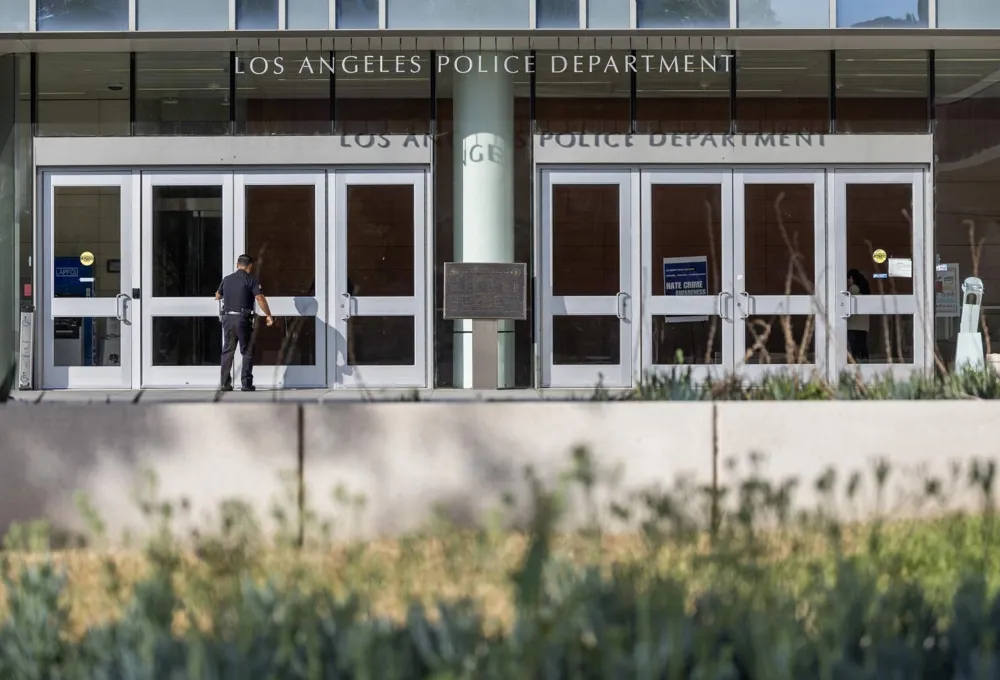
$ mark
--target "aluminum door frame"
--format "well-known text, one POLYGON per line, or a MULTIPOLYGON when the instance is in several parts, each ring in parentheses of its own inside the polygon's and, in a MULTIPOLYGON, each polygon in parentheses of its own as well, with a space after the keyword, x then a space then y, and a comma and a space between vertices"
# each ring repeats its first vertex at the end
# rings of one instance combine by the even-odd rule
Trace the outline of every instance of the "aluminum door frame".
POLYGON ((132 226, 138 224, 139 171, 118 172, 60 171, 40 172, 40 194, 38 202, 41 213, 40 226, 43 255, 43 292, 41 379, 42 389, 129 389, 139 383, 140 330, 134 325, 141 317, 141 301, 133 299, 132 293, 138 282, 135 264, 139 262, 139 241, 132 226), (56 187, 74 187, 85 188, 118 187, 120 192, 120 293, 114 298, 54 298, 55 209, 54 200, 56 187), (119 319, 120 362, 118 366, 102 366, 84 367, 55 365, 54 319, 67 317, 119 319))

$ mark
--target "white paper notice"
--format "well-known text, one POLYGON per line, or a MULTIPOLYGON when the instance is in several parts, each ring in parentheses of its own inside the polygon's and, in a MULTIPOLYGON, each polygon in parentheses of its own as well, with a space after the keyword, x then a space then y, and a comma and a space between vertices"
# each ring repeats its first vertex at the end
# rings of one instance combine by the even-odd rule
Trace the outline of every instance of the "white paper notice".
POLYGON ((892 278, 912 278, 912 259, 906 258, 888 258, 888 275, 892 278))

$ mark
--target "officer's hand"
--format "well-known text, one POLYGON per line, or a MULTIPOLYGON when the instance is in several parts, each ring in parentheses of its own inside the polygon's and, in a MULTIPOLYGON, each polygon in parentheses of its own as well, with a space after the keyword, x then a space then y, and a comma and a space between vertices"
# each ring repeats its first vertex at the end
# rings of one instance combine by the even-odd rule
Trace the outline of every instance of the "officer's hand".
POLYGON ((271 316, 267 316, 266 319, 266 325, 270 328, 273 324, 273 319, 271 316))

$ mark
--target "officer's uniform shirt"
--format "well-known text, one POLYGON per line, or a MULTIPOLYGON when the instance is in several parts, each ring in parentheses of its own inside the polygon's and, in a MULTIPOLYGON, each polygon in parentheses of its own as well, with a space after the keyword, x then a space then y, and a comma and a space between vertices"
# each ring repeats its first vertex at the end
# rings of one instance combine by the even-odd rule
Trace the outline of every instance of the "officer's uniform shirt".
POLYGON ((256 296, 261 295, 262 289, 259 280, 244 270, 238 268, 235 272, 225 277, 220 284, 219 291, 223 301, 223 312, 248 312, 253 311, 256 296))

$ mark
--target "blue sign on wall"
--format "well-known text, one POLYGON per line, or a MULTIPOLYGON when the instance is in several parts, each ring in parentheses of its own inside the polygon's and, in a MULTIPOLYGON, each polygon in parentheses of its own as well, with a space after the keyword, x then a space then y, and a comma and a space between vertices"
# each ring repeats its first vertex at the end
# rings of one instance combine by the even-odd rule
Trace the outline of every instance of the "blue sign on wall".
MULTIPOLYGON (((77 257, 55 257, 54 262, 54 292, 56 297, 94 297, 94 278, 92 266, 82 265, 77 257)), ((81 366, 97 366, 97 350, 96 327, 94 318, 87 318, 61 318, 55 320, 56 340, 70 340, 81 343, 81 366)))
MULTIPOLYGON (((692 256, 690 257, 663 258, 663 283, 665 296, 700 296, 707 295, 708 283, 708 273, 707 256, 692 256)), ((690 317, 680 317, 668 316, 665 321, 673 323, 705 321, 708 317, 704 316, 690 317)))

